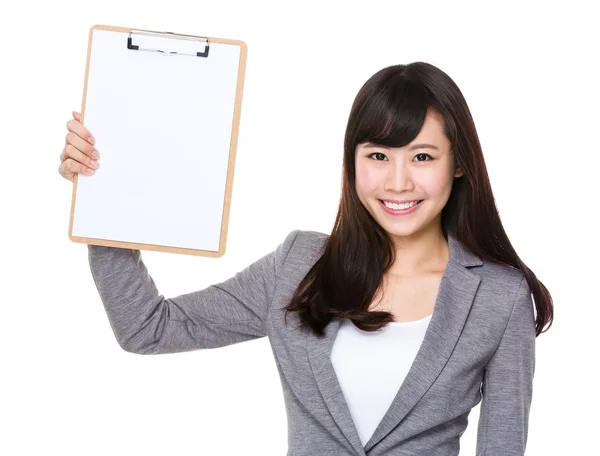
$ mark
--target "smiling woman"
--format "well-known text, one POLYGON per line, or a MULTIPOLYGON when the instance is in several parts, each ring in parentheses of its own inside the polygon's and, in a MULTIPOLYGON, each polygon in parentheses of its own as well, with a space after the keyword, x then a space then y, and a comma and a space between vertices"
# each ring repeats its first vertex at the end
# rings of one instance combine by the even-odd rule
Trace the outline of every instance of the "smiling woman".
MULTIPOLYGON (((303 324, 319 335, 333 318, 348 318, 362 331, 375 331, 396 320, 393 312, 371 311, 376 296, 385 295, 386 277, 424 276, 434 271, 445 270, 449 257, 448 234, 452 233, 466 247, 485 261, 522 271, 533 296, 537 312, 535 328, 538 336, 553 319, 552 299, 547 289, 517 255, 502 225, 495 203, 478 135, 466 101, 454 81, 439 68, 424 62, 414 62, 407 65, 396 65, 383 68, 366 81, 355 98, 347 124, 344 141, 342 196, 333 230, 326 243, 323 254, 301 283, 285 311, 298 313, 303 324), (411 207, 414 201, 422 201, 411 207)), ((410 304, 402 303, 408 314, 410 304)))
POLYGON ((502 225, 496 206, 474 122, 461 91, 447 74, 429 63, 388 66, 375 74, 361 87, 351 109, 344 140, 342 195, 332 234, 324 239, 318 255, 282 311, 291 314, 309 334, 307 352, 320 394, 337 424, 360 455, 414 454, 459 455, 459 439, 467 426, 469 411, 482 400, 476 447, 477 455, 523 455, 526 447, 535 363, 535 339, 554 318, 551 294, 516 254, 502 225))

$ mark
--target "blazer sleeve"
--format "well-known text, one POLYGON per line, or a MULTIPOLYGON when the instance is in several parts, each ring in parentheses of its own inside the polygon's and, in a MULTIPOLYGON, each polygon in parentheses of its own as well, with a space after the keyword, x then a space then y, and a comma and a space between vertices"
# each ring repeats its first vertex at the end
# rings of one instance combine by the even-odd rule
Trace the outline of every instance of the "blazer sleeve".
POLYGON ((88 257, 92 275, 114 334, 121 348, 128 352, 139 354, 162 354, 220 347, 266 336, 266 321, 277 284, 277 278, 300 230, 296 230, 289 233, 277 248, 225 281, 194 292, 169 298, 159 294, 154 282, 143 262, 140 250, 135 250, 93 245, 88 245, 88 257))
POLYGON ((527 280, 523 277, 517 291, 511 315, 498 348, 485 367, 481 392, 483 396, 481 404, 477 435, 476 456, 524 456, 526 448, 530 407, 532 400, 533 380, 535 368, 535 327, 534 308, 527 280))

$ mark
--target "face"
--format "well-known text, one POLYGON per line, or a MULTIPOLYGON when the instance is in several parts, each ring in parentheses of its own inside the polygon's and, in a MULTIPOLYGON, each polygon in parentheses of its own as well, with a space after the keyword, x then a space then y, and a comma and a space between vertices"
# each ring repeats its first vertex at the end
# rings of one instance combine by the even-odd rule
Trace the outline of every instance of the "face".
POLYGON ((443 131, 443 122, 430 112, 427 115, 423 126, 416 138, 409 144, 401 148, 391 148, 369 143, 360 143, 356 149, 356 189, 361 202, 379 224, 392 236, 409 236, 433 228, 441 230, 441 212, 447 202, 451 192, 454 177, 462 176, 462 172, 454 166, 454 158, 449 141, 443 131), (404 210, 393 207, 387 210, 381 200, 412 201, 423 200, 417 206, 404 210))

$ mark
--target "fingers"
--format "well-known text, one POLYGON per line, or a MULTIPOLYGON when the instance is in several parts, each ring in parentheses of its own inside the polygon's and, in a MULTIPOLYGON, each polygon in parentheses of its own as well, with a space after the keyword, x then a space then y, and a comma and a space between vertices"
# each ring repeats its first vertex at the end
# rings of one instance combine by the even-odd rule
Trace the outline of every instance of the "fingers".
POLYGON ((67 133, 65 141, 67 145, 71 145, 92 159, 99 158, 99 154, 96 148, 87 141, 83 139, 79 136, 72 132, 67 133))
POLYGON ((87 167, 81 163, 71 158, 68 158, 60 164, 59 168, 59 172, 61 175, 69 180, 72 180, 75 173, 82 173, 90 175, 93 174, 93 170, 87 167))
POLYGON ((65 144, 62 152, 60 158, 61 163, 59 167, 59 173, 65 178, 73 182, 74 173, 84 173, 90 175, 99 167, 98 159, 100 154, 94 146, 95 140, 92 136, 90 131, 81 123, 81 114, 75 111, 72 111, 73 118, 67 122, 67 128, 69 131, 65 138, 65 144))
POLYGON ((88 129, 84 127, 79 120, 81 115, 73 110, 74 120, 69 120, 67 123, 68 132, 65 139, 65 146, 60 157, 61 161, 65 161, 69 157, 84 164, 89 167, 94 168, 98 166, 97 160, 99 157, 99 151, 92 145, 95 141, 88 129))
MULTIPOLYGON (((69 159, 69 158, 74 160, 89 168, 93 169, 97 169, 99 166, 99 162, 91 157, 86 153, 82 152, 80 148, 70 143, 67 143, 64 148, 63 152, 61 156, 61 161, 63 162, 69 159)), ((83 141, 79 137, 79 139, 75 141, 83 141)))
POLYGON ((74 111, 72 112, 74 119, 67 121, 67 129, 92 145, 95 144, 95 140, 92 135, 90 131, 80 122, 80 115, 74 111))

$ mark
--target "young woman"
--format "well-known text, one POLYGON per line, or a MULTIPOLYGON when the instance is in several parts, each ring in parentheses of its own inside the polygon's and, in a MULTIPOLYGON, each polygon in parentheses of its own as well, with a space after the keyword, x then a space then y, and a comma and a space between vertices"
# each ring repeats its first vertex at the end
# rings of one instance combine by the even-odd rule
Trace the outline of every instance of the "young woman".
MULTIPOLYGON (((428 63, 388 66, 371 77, 360 90, 351 109, 344 141, 342 197, 332 233, 292 230, 277 248, 227 280, 202 290, 168 299, 159 294, 138 250, 89 245, 89 262, 95 283, 120 347, 132 353, 155 354, 214 348, 268 336, 280 375, 288 415, 289 455, 457 455, 470 410, 481 401, 477 438, 477 456, 523 455, 526 447, 535 363, 535 339, 553 319, 552 299, 547 289, 518 257, 505 233, 495 203, 476 129, 461 91, 446 73, 428 63)), ((94 168, 94 141, 76 112, 70 121, 59 172, 67 179, 94 168)))

